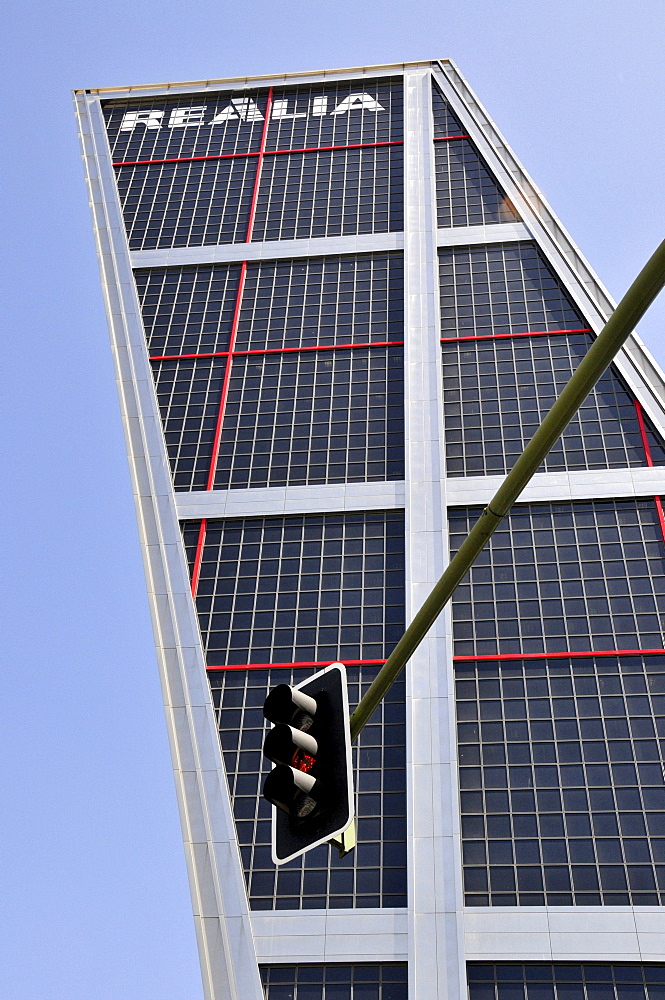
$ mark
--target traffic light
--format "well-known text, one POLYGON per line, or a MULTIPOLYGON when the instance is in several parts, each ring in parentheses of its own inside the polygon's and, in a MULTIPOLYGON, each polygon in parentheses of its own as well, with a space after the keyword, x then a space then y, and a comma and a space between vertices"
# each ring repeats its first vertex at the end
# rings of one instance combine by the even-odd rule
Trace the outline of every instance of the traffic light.
POLYGON ((354 819, 354 803, 346 671, 343 663, 333 663, 297 686, 280 684, 270 692, 264 704, 264 716, 274 725, 264 740, 263 752, 275 766, 265 779, 263 795, 272 804, 272 857, 276 865, 282 864, 340 835, 354 819))

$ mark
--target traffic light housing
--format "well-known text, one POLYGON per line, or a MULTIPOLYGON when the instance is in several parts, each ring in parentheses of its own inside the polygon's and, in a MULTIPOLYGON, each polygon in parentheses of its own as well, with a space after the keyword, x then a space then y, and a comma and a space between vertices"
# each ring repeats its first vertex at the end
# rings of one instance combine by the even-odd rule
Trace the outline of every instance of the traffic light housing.
POLYGON ((264 716, 273 724, 264 741, 263 752, 275 766, 265 779, 263 795, 272 804, 272 857, 275 864, 280 865, 341 834, 354 819, 354 803, 346 671, 343 663, 333 663, 297 686, 281 684, 271 690, 264 704, 264 716))

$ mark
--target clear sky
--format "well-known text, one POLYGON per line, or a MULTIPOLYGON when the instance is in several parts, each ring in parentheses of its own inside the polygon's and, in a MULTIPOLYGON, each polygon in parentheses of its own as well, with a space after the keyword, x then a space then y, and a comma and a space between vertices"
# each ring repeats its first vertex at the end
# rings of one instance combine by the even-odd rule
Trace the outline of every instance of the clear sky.
MULTIPOLYGON (((0 846, 0 993, 14 1000, 201 1000, 201 989, 174 790, 89 212, 70 94, 71 88, 150 83, 448 57, 456 62, 611 293, 619 298, 665 233, 663 88, 664 0, 413 0, 400 4, 377 0, 253 0, 140 0, 6 2, 3 11, 4 280, 3 417, 3 681, 0 707, 2 812, 0 846)), ((647 345, 664 362, 665 295, 640 326, 647 345)))

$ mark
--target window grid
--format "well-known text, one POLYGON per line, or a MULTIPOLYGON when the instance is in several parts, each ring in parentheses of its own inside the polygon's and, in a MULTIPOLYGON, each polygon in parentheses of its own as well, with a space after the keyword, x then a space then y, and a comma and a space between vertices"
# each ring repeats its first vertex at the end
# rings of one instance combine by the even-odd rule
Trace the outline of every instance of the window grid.
POLYGON ((337 344, 383 342, 403 339, 403 262, 401 254, 374 254, 345 257, 339 256, 315 259, 268 262, 248 266, 236 345, 238 350, 323 346, 333 346, 337 344))
POLYGON ((403 350, 403 291, 402 256, 396 253, 258 263, 169 268, 136 272, 149 348, 158 352, 151 357, 176 490, 395 479, 403 478, 403 350), (201 396, 207 370, 209 385, 201 396), (206 455, 209 474, 203 473, 206 455), (234 348, 228 365, 228 347, 234 348))
POLYGON ((130 250, 239 243, 244 242, 248 225, 257 164, 253 160, 241 159, 191 161, 130 167, 117 172, 117 182, 130 250))
MULTIPOLYGON (((453 598, 454 647, 455 656, 473 656, 616 650, 659 650, 664 647, 665 607, 665 545, 654 500, 585 503, 515 506, 492 536, 453 598)), ((451 553, 457 550, 480 513, 479 508, 454 510, 449 516, 451 553)))
POLYGON ((588 325, 581 317, 535 244, 527 242, 479 247, 446 249, 439 252, 440 301, 441 307, 441 335, 443 339, 468 337, 496 336, 521 332, 548 331, 589 331, 588 325))
POLYGON ((393 348, 384 351, 362 349, 320 353, 236 357, 231 373, 214 486, 218 489, 250 488, 320 483, 398 480, 404 478, 403 450, 403 349, 393 348))
POLYGON ((465 139, 453 142, 438 142, 435 146, 435 163, 437 210, 437 224, 439 228, 480 225, 519 221, 519 217, 507 196, 493 177, 470 141, 465 139))
MULTIPOLYGON (((404 631, 404 519, 401 510, 375 513, 207 521, 199 574, 196 603, 206 657, 209 666, 284 663, 384 660, 404 631)), ((201 523, 187 522, 184 531, 191 572, 194 568, 201 523)))
POLYGON ((662 772, 665 747, 665 656, 620 656, 462 662, 455 664, 465 901, 467 905, 658 905, 665 902, 665 780, 662 772))
POLYGON ((156 392, 175 491, 206 490, 213 451, 222 389, 226 365, 225 358, 185 359, 152 365, 156 392))
POLYGON ((466 130, 463 128, 444 97, 438 86, 433 81, 432 88, 432 99, 434 130, 434 139, 441 138, 466 137, 466 130))
POLYGON ((263 241, 397 231, 403 229, 402 147, 375 147, 270 157, 264 161, 260 184, 253 241, 263 241))
POLYGON ((563 963, 534 963, 525 964, 507 963, 468 963, 467 968, 469 1000, 661 1000, 665 992, 665 968, 662 963, 655 964, 563 963))
MULTIPOLYGON (((261 794, 263 781, 272 766, 262 753, 263 740, 269 728, 261 709, 270 689, 279 683, 299 683, 312 673, 309 669, 227 670, 209 672, 209 676, 251 908, 255 910, 406 906, 405 698, 403 681, 396 684, 363 731, 353 751, 354 783, 357 796, 357 848, 341 860, 337 851, 324 844, 277 869, 271 859, 270 842, 271 808, 261 794)), ((368 688, 379 667, 366 665, 347 667, 350 702, 355 705, 368 688)))
POLYGON ((263 985, 266 992, 266 1000, 408 1000, 407 963, 341 965, 337 964, 315 965, 280 965, 260 967, 263 985))
MULTIPOLYGON (((442 347, 446 458, 448 476, 507 474, 588 350, 593 337, 583 333, 563 335, 444 343, 442 347)), ((614 468, 665 463, 665 448, 638 412, 631 395, 612 366, 600 379, 541 466, 541 471, 614 468), (641 427, 642 421, 651 460, 647 461, 641 427)))
POLYGON ((190 267, 170 267, 134 270, 149 354, 155 356, 189 354, 224 351, 228 349, 238 288, 240 265, 219 264, 190 267))

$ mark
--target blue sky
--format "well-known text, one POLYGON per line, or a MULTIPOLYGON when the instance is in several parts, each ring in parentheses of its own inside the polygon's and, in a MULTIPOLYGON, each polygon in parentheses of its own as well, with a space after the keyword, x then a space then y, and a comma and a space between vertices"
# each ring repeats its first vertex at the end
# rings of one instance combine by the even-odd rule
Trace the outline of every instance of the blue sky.
MULTIPOLYGON (((663 0, 449 0, 412 2, 211 0, 86 3, 80 0, 25 4, 8 0, 3 9, 4 273, 3 485, 3 687, 0 701, 2 824, 0 855, 0 981, 3 996, 23 1000, 200 1000, 201 989, 167 742, 91 227, 70 94, 72 88, 172 81, 443 57, 454 59, 611 293, 619 298, 665 233, 662 57, 665 15, 663 0)), ((664 362, 665 295, 639 328, 650 349, 664 362)))

